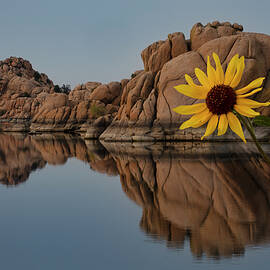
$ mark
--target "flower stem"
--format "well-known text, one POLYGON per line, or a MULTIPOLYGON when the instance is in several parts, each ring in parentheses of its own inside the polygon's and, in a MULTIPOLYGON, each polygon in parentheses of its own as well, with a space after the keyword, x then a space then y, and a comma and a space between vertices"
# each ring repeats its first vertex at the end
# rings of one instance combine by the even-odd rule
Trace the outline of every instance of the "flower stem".
POLYGON ((252 131, 254 134, 255 137, 255 133, 253 125, 249 118, 245 118, 247 121, 249 125, 252 130, 252 131))
POLYGON ((261 146, 256 137, 253 126, 250 120, 246 121, 246 119, 241 115, 235 111, 235 113, 242 123, 246 128, 250 134, 257 148, 266 162, 270 164, 270 159, 267 155, 263 150, 261 146))

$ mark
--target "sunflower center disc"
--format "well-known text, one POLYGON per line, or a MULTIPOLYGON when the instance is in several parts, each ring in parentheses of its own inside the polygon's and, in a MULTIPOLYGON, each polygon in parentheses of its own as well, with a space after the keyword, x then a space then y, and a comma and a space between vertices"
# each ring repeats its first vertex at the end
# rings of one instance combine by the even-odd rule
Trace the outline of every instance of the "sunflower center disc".
POLYGON ((215 85, 208 93, 206 99, 206 104, 210 112, 211 112, 218 115, 225 114, 231 111, 236 103, 236 95, 234 91, 230 86, 224 85, 215 85))

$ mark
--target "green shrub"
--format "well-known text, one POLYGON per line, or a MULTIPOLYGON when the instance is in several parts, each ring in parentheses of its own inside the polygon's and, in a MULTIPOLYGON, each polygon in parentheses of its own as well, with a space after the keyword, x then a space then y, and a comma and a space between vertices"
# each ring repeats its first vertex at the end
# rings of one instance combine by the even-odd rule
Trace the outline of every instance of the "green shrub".
POLYGON ((91 103, 90 111, 93 118, 97 118, 104 115, 106 112, 105 107, 101 106, 99 106, 93 103, 92 105, 91 103))
POLYGON ((31 95, 29 93, 25 92, 21 93, 20 93, 19 97, 31 97, 31 95))
POLYGON ((8 110, 0 110, 0 116, 4 115, 7 111, 8 110))
POLYGON ((40 76, 39 72, 35 71, 34 75, 34 79, 37 81, 39 81, 41 78, 41 74, 40 76))
POLYGON ((55 85, 54 87, 54 91, 57 93, 60 93, 60 89, 59 85, 55 85))
POLYGON ((71 90, 71 88, 69 84, 65 85, 64 83, 60 88, 59 85, 55 85, 54 87, 54 91, 57 93, 60 93, 69 94, 69 93, 71 90))

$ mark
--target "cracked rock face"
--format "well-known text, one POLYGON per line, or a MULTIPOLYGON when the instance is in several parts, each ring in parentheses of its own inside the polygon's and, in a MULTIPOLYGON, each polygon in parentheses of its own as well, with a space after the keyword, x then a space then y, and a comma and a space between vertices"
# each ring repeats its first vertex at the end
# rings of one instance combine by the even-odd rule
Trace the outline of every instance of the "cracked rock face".
POLYGON ((120 139, 124 141, 126 137, 128 141, 135 136, 140 137, 140 128, 133 129, 136 127, 142 127, 141 130, 143 136, 145 134, 146 130, 151 131, 152 124, 155 119, 155 109, 156 105, 157 95, 156 89, 154 85, 154 76, 153 72, 149 71, 141 71, 136 74, 126 85, 121 96, 120 107, 116 116, 110 126, 103 133, 100 138, 104 138, 106 140, 110 140, 114 141, 120 139))
POLYGON ((211 22, 204 26, 200 23, 195 24, 192 28, 190 34, 191 49, 193 50, 197 50, 199 48, 205 43, 211 40, 219 38, 225 36, 229 36, 238 34, 242 32, 243 30, 243 26, 236 23, 232 24, 228 22, 221 23, 217 21, 211 22))
MULTIPOLYGON (((270 51, 270 36, 263 37, 265 43, 263 45, 260 40, 262 37, 258 34, 250 34, 242 33, 242 34, 219 38, 210 41, 201 46, 198 50, 183 54, 166 63, 161 71, 158 87, 159 94, 157 104, 157 119, 164 127, 164 129, 169 128, 171 133, 175 126, 175 134, 179 133, 177 128, 181 122, 188 118, 180 115, 171 110, 175 107, 184 104, 193 104, 201 101, 190 98, 180 94, 174 90, 173 86, 186 83, 184 77, 186 73, 195 79, 194 67, 198 67, 206 72, 206 68, 207 56, 211 55, 214 51, 219 55, 224 70, 231 58, 237 53, 245 57, 245 69, 244 74, 240 83, 239 88, 245 86, 253 80, 259 77, 266 77, 264 89, 261 93, 253 97, 253 99, 263 102, 270 101, 269 79, 268 72, 270 68, 268 55, 270 51)), ((269 115, 269 108, 262 108, 258 110, 264 114, 269 115)))
POLYGON ((90 138, 97 138, 111 122, 119 108, 122 89, 122 84, 125 85, 127 81, 120 82, 112 82, 108 84, 103 84, 96 82, 88 82, 82 85, 76 86, 75 89, 68 94, 64 93, 55 92, 55 88, 52 82, 45 74, 35 71, 27 60, 21 58, 11 57, 3 61, 0 61, 0 120, 1 122, 0 131, 46 132, 51 131, 80 131, 85 132, 89 127, 93 127, 88 132, 87 136, 90 138))
POLYGON ((145 71, 151 71, 155 73, 161 70, 164 64, 173 58, 179 55, 188 51, 188 45, 185 39, 185 38, 184 34, 180 32, 176 32, 168 35, 168 39, 164 41, 158 41, 152 44, 142 51, 141 55, 144 65, 145 71))
POLYGON ((1 125, 0 130, 6 129, 7 131, 9 128, 16 130, 20 130, 24 131, 29 123, 29 119, 31 119, 39 109, 41 104, 39 98, 38 98, 41 94, 48 95, 53 92, 53 83, 45 74, 35 71, 29 61, 23 59, 21 58, 11 57, 0 62, 0 113, 1 125), (6 119, 5 123, 2 122, 6 119))
MULTIPOLYGON (((124 97, 130 97, 122 102, 117 116, 112 123, 99 138, 106 141, 143 141, 166 140, 199 140, 204 129, 188 129, 180 132, 178 128, 183 121, 188 119, 189 117, 177 114, 172 109, 180 105, 188 105, 202 102, 202 101, 187 97, 177 92, 173 87, 180 84, 186 84, 185 78, 185 74, 189 75, 198 83, 194 70, 197 67, 206 72, 206 68, 207 56, 212 56, 213 51, 219 55, 224 71, 231 58, 237 53, 241 56, 245 56, 245 67, 244 74, 240 83, 239 87, 249 84, 253 80, 259 77, 266 77, 262 91, 252 97, 254 99, 261 102, 266 102, 270 100, 270 79, 269 75, 270 65, 270 36, 262 34, 250 33, 246 33, 242 32, 243 28, 240 24, 221 23, 216 21, 205 26, 199 23, 194 25, 191 31, 190 40, 185 40, 183 33, 170 34, 167 40, 154 43, 142 51, 142 57, 145 69, 142 73, 151 71, 154 77, 153 92, 150 93, 155 95, 155 100, 151 99, 151 101, 148 105, 148 114, 151 121, 144 120, 144 122, 138 121, 138 117, 145 107, 143 107, 145 98, 140 95, 140 91, 136 91, 136 96, 132 94, 133 90, 126 88, 123 92, 124 97), (120 108, 129 108, 128 111, 120 108), (134 103, 130 104, 131 98, 134 103), (122 130, 118 134, 117 130, 122 130)), ((218 137, 213 135, 207 138, 207 140, 239 140, 230 130, 224 136, 218 137)), ((258 109, 263 115, 270 115, 270 108, 263 107, 258 109)), ((264 135, 258 130, 258 136, 265 136, 269 139, 269 132, 264 135)), ((139 79, 132 82, 138 84, 134 88, 140 87, 139 79)), ((213 59, 211 59, 212 65, 215 67, 213 59)))

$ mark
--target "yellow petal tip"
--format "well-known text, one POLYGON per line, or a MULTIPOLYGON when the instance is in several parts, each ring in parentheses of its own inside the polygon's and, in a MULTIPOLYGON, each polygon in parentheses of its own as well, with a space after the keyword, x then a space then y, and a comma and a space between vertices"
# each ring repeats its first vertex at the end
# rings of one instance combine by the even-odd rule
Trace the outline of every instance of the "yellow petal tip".
POLYGON ((188 127, 185 126, 185 124, 184 122, 179 128, 181 130, 182 130, 188 127))

